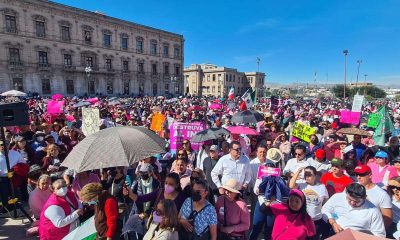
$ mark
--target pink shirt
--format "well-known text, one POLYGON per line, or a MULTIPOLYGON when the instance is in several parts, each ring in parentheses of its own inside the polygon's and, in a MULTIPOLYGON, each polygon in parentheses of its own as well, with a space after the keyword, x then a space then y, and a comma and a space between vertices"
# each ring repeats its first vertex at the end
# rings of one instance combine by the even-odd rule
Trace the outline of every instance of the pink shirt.
POLYGON ((80 200, 80 192, 81 190, 86 184, 91 183, 99 183, 101 182, 97 174, 91 173, 90 172, 88 179, 88 181, 83 183, 84 182, 80 183, 79 176, 80 175, 76 175, 72 184, 71 190, 77 195, 80 200))
POLYGON ((378 163, 373 162, 369 162, 368 165, 371 169, 372 173, 372 182, 375 183, 384 183, 384 185, 387 185, 388 180, 392 179, 392 178, 397 176, 397 172, 395 168, 393 166, 387 165, 385 165, 380 171, 378 163))
POLYGON ((216 203, 216 209, 218 221, 219 224, 224 225, 224 219, 226 219, 226 226, 234 226, 234 233, 240 233, 249 230, 250 226, 250 214, 246 204, 243 200, 231 201, 227 200, 224 196, 220 196, 216 203), (224 203, 224 198, 225 200, 225 206, 224 203))
POLYGON ((311 236, 315 235, 316 233, 315 225, 310 216, 307 215, 304 220, 301 214, 297 216, 297 213, 291 213, 287 205, 285 204, 273 204, 270 206, 272 211, 275 216, 275 220, 272 235, 272 240, 303 240, 311 236))

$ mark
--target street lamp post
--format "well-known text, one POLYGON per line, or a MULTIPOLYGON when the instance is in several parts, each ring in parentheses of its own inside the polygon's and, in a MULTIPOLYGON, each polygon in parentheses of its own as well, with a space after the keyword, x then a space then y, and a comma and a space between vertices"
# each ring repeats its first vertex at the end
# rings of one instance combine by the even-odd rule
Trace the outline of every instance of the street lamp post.
POLYGON ((359 74, 360 66, 362 62, 362 60, 357 60, 358 67, 357 72, 356 87, 357 93, 358 95, 358 84, 359 74))
POLYGON ((91 65, 90 67, 89 65, 85 67, 85 69, 87 80, 87 86, 88 94, 90 94, 90 75, 92 71, 91 65))
POLYGON ((348 51, 346 48, 344 51, 343 49, 344 58, 345 62, 344 60, 344 80, 343 95, 343 101, 346 97, 346 82, 347 72, 346 74, 347 60, 348 51))

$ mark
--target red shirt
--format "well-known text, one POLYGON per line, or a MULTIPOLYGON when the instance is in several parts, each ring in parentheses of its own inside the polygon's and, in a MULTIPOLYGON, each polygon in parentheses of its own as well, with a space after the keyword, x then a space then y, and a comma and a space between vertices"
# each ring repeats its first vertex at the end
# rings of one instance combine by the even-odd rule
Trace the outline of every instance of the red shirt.
POLYGON ((328 173, 323 174, 321 178, 321 183, 323 183, 326 187, 330 196, 331 196, 335 193, 343 192, 344 190, 347 186, 348 185, 354 181, 349 177, 345 175, 342 176, 338 178, 333 175, 334 174, 330 172, 326 172, 328 173))

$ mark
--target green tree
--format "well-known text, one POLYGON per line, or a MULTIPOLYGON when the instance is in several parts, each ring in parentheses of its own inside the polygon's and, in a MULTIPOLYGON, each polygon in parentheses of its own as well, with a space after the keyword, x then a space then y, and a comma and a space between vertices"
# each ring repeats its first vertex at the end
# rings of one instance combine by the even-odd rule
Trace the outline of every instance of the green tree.
MULTIPOLYGON (((350 88, 346 85, 346 97, 353 97, 357 92, 371 99, 384 98, 386 97, 386 92, 382 89, 375 86, 364 86, 357 88, 350 88)), ((341 98, 343 98, 343 84, 337 84, 339 85, 335 85, 332 89, 332 91, 336 97, 341 98)))

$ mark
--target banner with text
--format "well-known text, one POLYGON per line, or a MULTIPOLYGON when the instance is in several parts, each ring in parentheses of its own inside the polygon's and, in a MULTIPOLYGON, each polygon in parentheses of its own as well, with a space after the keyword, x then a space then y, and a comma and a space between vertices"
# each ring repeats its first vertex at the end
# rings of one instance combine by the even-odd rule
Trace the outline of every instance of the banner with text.
POLYGON ((280 176, 281 174, 281 169, 279 168, 274 168, 266 166, 259 166, 257 175, 257 179, 261 179, 266 176, 280 176))
POLYGON ((360 120, 360 112, 356 112, 344 110, 341 111, 340 122, 342 123, 346 123, 351 124, 358 125, 360 120))
MULTIPOLYGON (((170 146, 171 152, 175 153, 177 149, 181 148, 182 147, 182 143, 184 139, 188 139, 190 141, 195 134, 205 129, 205 124, 201 122, 185 123, 178 122, 174 122, 170 127, 170 146)), ((198 151, 201 143, 192 143, 191 141, 191 145, 193 149, 193 150, 198 151)))
POLYGON ((302 140, 306 142, 310 142, 310 135, 315 134, 315 129, 309 126, 302 124, 298 122, 295 122, 295 123, 292 130, 292 136, 293 136, 302 140))
POLYGON ((364 99, 364 96, 362 95, 354 95, 354 97, 352 107, 352 112, 361 112, 362 107, 364 99))

